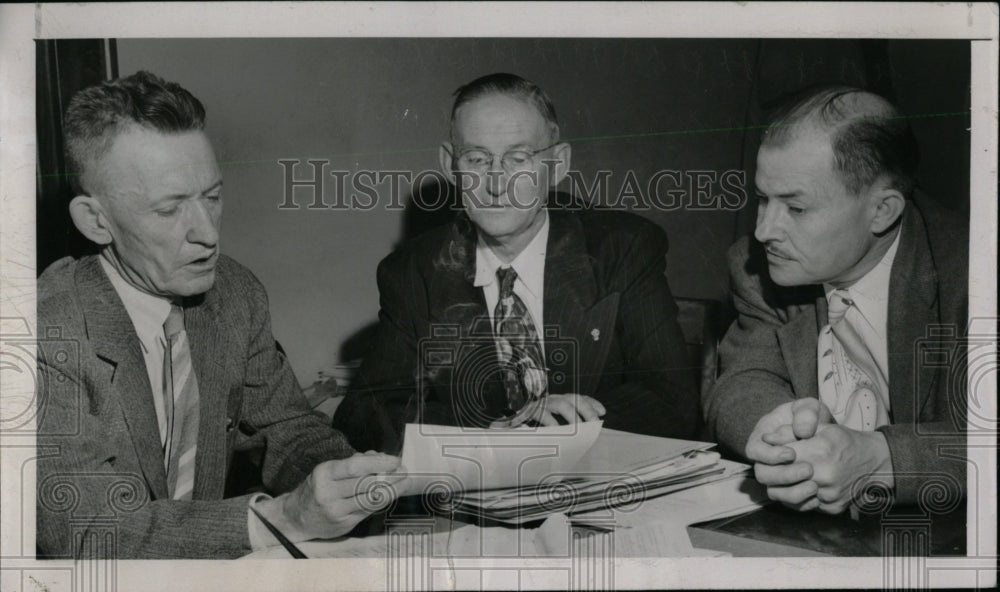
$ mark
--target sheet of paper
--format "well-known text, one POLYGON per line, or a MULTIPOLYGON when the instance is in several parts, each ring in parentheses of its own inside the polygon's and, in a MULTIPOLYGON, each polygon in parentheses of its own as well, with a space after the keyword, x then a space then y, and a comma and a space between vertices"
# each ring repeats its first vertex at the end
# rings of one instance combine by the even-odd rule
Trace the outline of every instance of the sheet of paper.
POLYGON ((573 473, 590 474, 597 476, 638 471, 650 465, 672 459, 692 450, 704 450, 713 447, 712 443, 673 439, 642 435, 604 428, 591 449, 573 469, 573 473))
POLYGON ((502 429, 476 429, 420 424, 406 424, 402 460, 403 469, 410 477, 407 493, 423 493, 447 490, 454 492, 534 485, 546 478, 558 478, 572 469, 594 444, 601 432, 602 422, 596 421, 549 427, 502 429))
MULTIPOLYGON (((614 513, 613 522, 620 526, 640 527, 653 521, 662 519, 689 524, 745 513, 767 502, 766 490, 745 473, 746 465, 722 459, 720 463, 726 471, 721 478, 658 497, 647 499, 632 511, 614 513)), ((609 517, 607 509, 586 513, 574 514, 570 519, 575 524, 608 524, 609 517)))

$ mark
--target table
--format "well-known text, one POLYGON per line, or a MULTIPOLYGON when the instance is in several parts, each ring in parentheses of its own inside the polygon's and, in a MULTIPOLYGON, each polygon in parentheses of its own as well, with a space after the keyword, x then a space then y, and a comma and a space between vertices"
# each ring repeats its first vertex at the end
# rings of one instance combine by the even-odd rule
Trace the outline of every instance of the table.
MULTIPOLYGON (((401 498, 390 511, 374 515, 361 522, 347 537, 331 541, 314 541, 299 545, 309 557, 366 557, 379 558, 415 554, 435 558, 493 559, 509 561, 580 557, 581 550, 573 546, 585 545, 592 561, 595 555, 608 554, 601 562, 618 557, 679 557, 727 555, 742 557, 865 556, 902 555, 965 556, 966 510, 964 503, 942 512, 926 512, 914 507, 895 508, 878 515, 863 515, 855 522, 847 514, 832 516, 815 512, 799 513, 776 504, 767 504, 757 510, 707 521, 699 518, 712 513, 694 503, 720 488, 711 484, 642 502, 637 507, 607 511, 605 519, 591 519, 592 526, 570 526, 565 523, 548 524, 547 544, 542 542, 543 522, 538 521, 516 528, 468 515, 448 513, 446 501, 411 497, 401 498)), ((750 499, 761 500, 764 490, 748 475, 738 486, 750 499)), ((289 556, 279 547, 248 556, 252 558, 289 556)))

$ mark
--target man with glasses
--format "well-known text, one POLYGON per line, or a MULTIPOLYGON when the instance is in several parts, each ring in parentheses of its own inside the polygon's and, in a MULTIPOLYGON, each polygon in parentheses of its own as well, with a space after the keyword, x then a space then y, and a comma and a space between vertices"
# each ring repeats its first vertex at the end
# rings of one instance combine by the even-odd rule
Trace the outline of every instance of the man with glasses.
POLYGON ((493 428, 603 420, 608 428, 680 438, 694 437, 698 429, 698 399, 692 370, 685 362, 685 350, 674 303, 664 272, 667 238, 657 225, 629 213, 557 210, 547 206, 549 191, 568 173, 571 145, 561 142, 554 107, 544 92, 533 83, 511 74, 494 74, 477 79, 455 91, 450 139, 440 146, 440 165, 460 192, 464 208, 452 222, 414 239, 383 260, 378 270, 381 305, 378 333, 334 421, 356 447, 399 452, 405 422, 493 428))

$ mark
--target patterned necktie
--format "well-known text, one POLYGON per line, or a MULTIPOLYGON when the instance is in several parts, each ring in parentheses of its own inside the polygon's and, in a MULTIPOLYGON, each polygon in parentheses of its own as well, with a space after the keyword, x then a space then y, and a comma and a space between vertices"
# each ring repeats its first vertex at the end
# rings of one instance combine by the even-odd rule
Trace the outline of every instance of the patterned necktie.
POLYGON ((512 290, 518 274, 513 268, 497 268, 497 277, 500 285, 498 301, 494 312, 495 328, 495 336, 510 412, 516 412, 530 400, 544 397, 547 393, 547 378, 539 340, 533 320, 523 301, 512 290))
POLYGON ((166 343, 164 362, 164 399, 167 421, 167 436, 164 449, 169 494, 172 499, 187 500, 192 499, 199 418, 199 398, 197 382, 192 365, 190 349, 184 325, 183 310, 174 304, 163 326, 166 343))
POLYGON ((829 409, 837 422, 849 428, 861 431, 871 431, 888 423, 887 401, 888 387, 887 379, 876 363, 871 351, 845 316, 848 310, 854 303, 843 290, 835 290, 831 296, 828 311, 829 324, 821 329, 818 346, 818 370, 820 398, 829 409))

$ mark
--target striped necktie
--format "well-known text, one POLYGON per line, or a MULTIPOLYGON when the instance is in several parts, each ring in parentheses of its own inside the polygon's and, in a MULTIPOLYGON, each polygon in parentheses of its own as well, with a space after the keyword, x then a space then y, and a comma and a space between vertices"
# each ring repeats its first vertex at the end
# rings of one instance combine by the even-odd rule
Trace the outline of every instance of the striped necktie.
POLYGON ((888 386, 887 379, 877 365, 871 351, 845 316, 847 312, 854 304, 845 290, 835 290, 831 296, 828 309, 828 323, 820 332, 818 347, 818 370, 820 399, 827 405, 836 421, 846 427, 861 431, 870 431, 889 423, 887 406, 888 386))
POLYGON ((547 379, 537 331, 530 313, 521 298, 512 291, 517 275, 513 268, 498 268, 496 272, 500 287, 498 301, 494 311, 495 335, 510 412, 517 412, 530 400, 541 398, 547 394, 547 379))
POLYGON ((184 310, 174 304, 163 326, 166 343, 164 362, 164 407, 167 419, 167 437, 164 448, 169 496, 174 500, 191 500, 193 491, 199 419, 199 398, 197 382, 193 369, 189 344, 184 326, 184 310))

